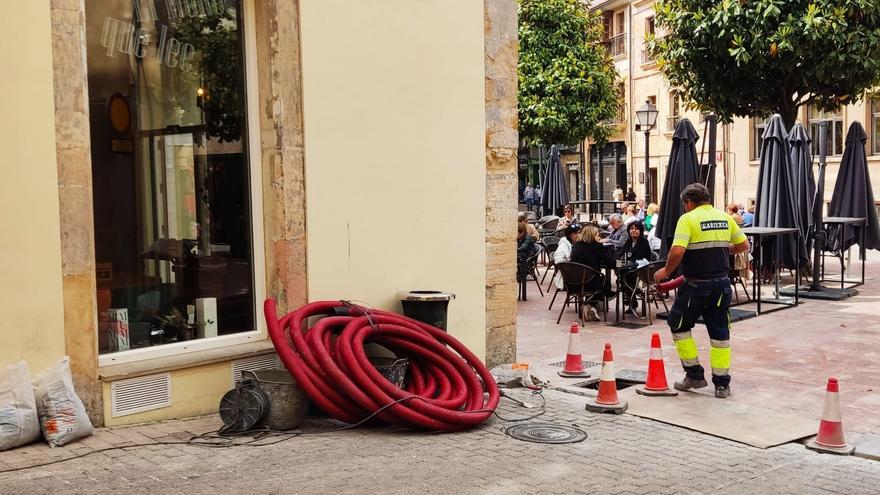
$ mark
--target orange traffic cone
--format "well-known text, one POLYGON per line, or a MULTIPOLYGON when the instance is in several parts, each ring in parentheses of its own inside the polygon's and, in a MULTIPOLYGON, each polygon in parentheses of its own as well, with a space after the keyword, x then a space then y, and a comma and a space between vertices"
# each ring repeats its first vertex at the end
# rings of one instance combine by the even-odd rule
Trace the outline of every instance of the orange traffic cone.
POLYGON ((570 334, 567 354, 564 369, 558 372, 559 376, 570 378, 585 378, 590 377, 590 374, 585 372, 580 351, 579 330, 579 326, 576 322, 572 322, 570 329, 570 334))
POLYGON ((666 376, 660 341, 660 337, 657 332, 652 335, 648 370, 646 384, 636 388, 636 392, 641 395, 650 396, 674 396, 679 395, 677 391, 669 388, 666 376))
POLYGON ((623 413, 627 408, 629 404, 625 401, 620 401, 618 397, 616 383, 616 374, 614 368, 611 344, 606 343, 604 350, 603 361, 597 397, 588 399, 585 407, 587 411, 596 412, 605 412, 619 414, 623 413))
POLYGON ((817 436, 806 444, 806 448, 822 452, 849 455, 854 452, 854 446, 846 443, 843 430, 839 398, 839 386, 837 378, 832 377, 828 379, 824 402, 824 406, 817 436))

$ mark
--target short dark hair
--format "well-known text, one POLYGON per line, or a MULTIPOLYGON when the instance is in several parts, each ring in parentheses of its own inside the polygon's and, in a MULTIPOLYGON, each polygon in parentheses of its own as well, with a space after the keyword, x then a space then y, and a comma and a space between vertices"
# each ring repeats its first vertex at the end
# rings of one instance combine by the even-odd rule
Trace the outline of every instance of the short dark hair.
POLYGON ((694 183, 685 187, 680 194, 681 202, 690 201, 696 205, 706 204, 710 202, 710 195, 707 187, 700 183, 694 183))

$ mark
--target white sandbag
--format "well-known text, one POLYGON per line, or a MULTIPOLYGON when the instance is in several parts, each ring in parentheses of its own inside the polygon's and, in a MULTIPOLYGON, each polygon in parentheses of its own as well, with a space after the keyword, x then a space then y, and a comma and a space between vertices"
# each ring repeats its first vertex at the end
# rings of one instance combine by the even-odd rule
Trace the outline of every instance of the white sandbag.
POLYGON ((511 363, 499 365, 490 370, 490 374, 495 378, 497 384, 501 387, 515 388, 516 387, 529 387, 534 386, 532 374, 531 363, 511 363))
POLYGON ((77 439, 92 435, 93 427, 82 402, 75 392, 69 366, 69 358, 65 357, 57 364, 35 378, 34 385, 34 392, 40 425, 43 435, 51 447, 61 446, 77 439))
POLYGON ((0 370, 0 451, 6 450, 30 443, 38 438, 40 434, 40 429, 33 391, 26 363, 21 361, 0 370))

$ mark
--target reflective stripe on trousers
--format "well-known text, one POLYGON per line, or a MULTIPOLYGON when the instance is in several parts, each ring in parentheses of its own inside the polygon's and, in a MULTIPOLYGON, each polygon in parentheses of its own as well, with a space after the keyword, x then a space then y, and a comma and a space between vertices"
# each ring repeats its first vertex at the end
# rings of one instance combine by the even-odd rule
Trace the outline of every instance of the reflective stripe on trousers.
POLYGON ((730 380, 729 373, 731 358, 729 338, 730 330, 729 308, 731 300, 732 290, 727 279, 705 282, 687 282, 680 287, 668 318, 668 323, 672 331, 677 351, 687 375, 694 379, 704 380, 704 369, 699 363, 697 347, 691 332, 697 320, 702 317, 707 327, 711 343, 710 360, 715 386, 728 385, 730 380))

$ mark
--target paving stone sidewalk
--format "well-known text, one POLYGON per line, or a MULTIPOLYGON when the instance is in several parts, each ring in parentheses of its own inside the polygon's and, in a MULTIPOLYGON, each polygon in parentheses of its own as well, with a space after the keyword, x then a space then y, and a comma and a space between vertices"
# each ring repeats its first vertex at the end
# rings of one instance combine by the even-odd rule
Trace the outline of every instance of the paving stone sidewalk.
MULTIPOLYGON (((411 493, 500 494, 561 494, 584 493, 617 494, 841 494, 876 494, 880 485, 880 462, 857 458, 817 454, 796 443, 763 450, 628 415, 617 416, 585 413, 582 397, 550 390, 544 392, 548 412, 534 421, 578 425, 590 435, 582 444, 546 445, 516 441, 502 432, 507 423, 495 419, 472 431, 453 434, 435 434, 379 428, 365 428, 296 437, 274 445, 261 447, 210 448, 183 444, 155 445, 104 451, 44 467, 0 473, 0 493, 6 494, 211 494, 407 494, 411 493)), ((0 471, 75 456, 107 448, 160 441, 183 442, 191 436, 215 430, 220 425, 216 416, 123 428, 100 429, 94 437, 58 450, 40 444, 0 454, 0 471)), ((503 399, 499 412, 506 417, 521 417, 532 412, 503 399)), ((514 396, 536 404, 541 400, 519 390, 514 396)), ((329 425, 311 423, 309 431, 316 431, 329 425)))

